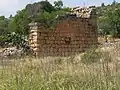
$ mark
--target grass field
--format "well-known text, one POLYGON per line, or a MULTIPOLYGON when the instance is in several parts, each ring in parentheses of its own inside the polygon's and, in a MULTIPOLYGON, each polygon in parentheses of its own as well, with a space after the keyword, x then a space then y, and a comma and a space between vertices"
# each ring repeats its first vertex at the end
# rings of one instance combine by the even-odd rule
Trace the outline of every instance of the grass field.
POLYGON ((55 57, 37 58, 29 57, 18 59, 12 59, 12 61, 10 64, 6 63, 4 63, 9 61, 9 59, 6 59, 2 60, 2 63, 0 69, 0 90, 120 90, 120 57, 119 52, 120 54, 120 48, 118 44, 117 46, 108 48, 97 49, 91 49, 84 54, 77 55, 69 57, 61 58, 63 57, 55 57))

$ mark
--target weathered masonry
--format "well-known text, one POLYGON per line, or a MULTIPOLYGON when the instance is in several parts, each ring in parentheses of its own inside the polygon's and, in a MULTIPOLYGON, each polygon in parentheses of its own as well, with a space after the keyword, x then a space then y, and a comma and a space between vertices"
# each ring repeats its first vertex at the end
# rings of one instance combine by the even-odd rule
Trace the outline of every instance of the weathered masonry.
POLYGON ((40 23, 31 23, 30 26, 29 43, 34 52, 36 56, 67 56, 79 53, 84 51, 93 45, 95 45, 98 43, 97 36, 97 30, 96 13, 95 9, 91 8, 82 8, 76 7, 78 8, 73 8, 72 12, 71 14, 67 14, 64 16, 59 16, 60 20, 55 29, 53 30, 46 30, 44 26, 40 23))

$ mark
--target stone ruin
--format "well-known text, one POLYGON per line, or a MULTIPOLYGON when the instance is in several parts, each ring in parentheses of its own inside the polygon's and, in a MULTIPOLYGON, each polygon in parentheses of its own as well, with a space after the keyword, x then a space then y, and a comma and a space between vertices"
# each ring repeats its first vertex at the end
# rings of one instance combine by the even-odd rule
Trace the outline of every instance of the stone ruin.
POLYGON ((98 41, 97 28, 97 19, 96 10, 93 8, 81 8, 77 7, 72 9, 71 13, 67 14, 63 16, 59 16, 59 22, 56 26, 56 28, 52 30, 48 29, 47 29, 40 23, 32 23, 28 24, 30 25, 29 44, 30 46, 36 56, 67 56, 74 55, 78 53, 80 53, 93 46, 93 45, 97 45, 98 41))

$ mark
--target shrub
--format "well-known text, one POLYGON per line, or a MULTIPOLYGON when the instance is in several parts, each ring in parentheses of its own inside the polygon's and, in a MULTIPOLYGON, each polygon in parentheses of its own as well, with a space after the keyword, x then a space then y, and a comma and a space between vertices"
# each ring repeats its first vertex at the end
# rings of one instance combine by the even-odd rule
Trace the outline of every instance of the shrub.
POLYGON ((10 44, 13 46, 21 47, 26 44, 27 44, 27 41, 25 36, 18 34, 13 32, 13 33, 8 34, 4 36, 0 36, 0 46, 8 46, 10 44))
POLYGON ((95 50, 97 49, 94 48, 92 49, 91 49, 86 52, 85 53, 81 58, 81 61, 86 64, 89 64, 99 62, 101 58, 102 53, 95 50))

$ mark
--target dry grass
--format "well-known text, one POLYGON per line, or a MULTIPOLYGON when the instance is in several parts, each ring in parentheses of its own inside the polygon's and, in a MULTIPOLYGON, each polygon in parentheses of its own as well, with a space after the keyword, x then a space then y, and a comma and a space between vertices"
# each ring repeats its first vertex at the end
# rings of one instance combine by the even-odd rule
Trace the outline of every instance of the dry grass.
POLYGON ((111 48, 107 48, 94 50, 92 51, 93 53, 91 54, 91 50, 89 53, 89 51, 84 54, 82 54, 70 57, 63 58, 59 57, 51 58, 53 57, 41 58, 31 58, 29 57, 21 59, 17 60, 19 59, 11 60, 13 61, 11 65, 7 66, 5 65, 1 66, 0 73, 0 90, 120 90, 120 86, 119 88, 120 82, 120 46, 118 43, 115 47, 111 48), (97 53, 101 53, 100 55, 102 56, 98 57, 98 62, 91 62, 83 63, 82 61, 83 59, 87 61, 88 60, 96 59, 96 54, 99 54, 97 53))

